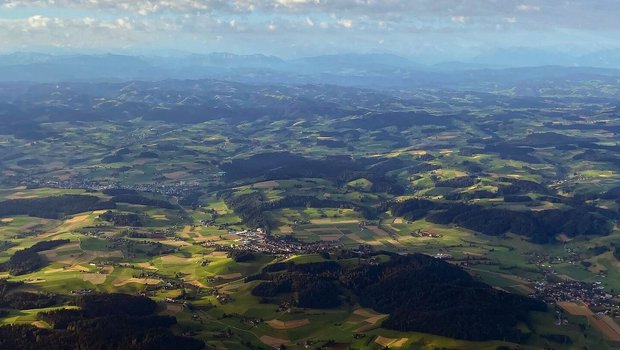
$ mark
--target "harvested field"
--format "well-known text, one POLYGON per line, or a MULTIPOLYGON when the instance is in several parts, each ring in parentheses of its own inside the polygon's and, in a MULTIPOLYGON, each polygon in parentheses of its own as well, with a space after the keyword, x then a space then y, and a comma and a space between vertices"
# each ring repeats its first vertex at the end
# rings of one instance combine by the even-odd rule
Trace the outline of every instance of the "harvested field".
POLYGON ((252 187, 261 189, 268 188, 274 188, 279 186, 279 184, 275 181, 263 181, 265 182, 261 182, 253 184, 252 187))
POLYGON ((365 317, 372 317, 377 315, 377 313, 371 310, 360 308, 361 309, 357 309, 352 313, 365 317))
POLYGON ((170 303, 166 303, 166 312, 170 314, 176 314, 182 311, 183 309, 183 305, 181 304, 170 303))
POLYGON ((311 232, 313 233, 336 232, 340 233, 341 231, 336 227, 331 226, 329 227, 311 228, 305 229, 305 231, 311 232))
POLYGON ((161 258, 162 262, 172 264, 179 264, 187 262, 189 260, 188 258, 180 257, 173 255, 164 255, 166 256, 161 256, 161 258))
POLYGON ((265 336, 260 337, 260 341, 268 345, 273 347, 277 347, 284 344, 285 345, 289 343, 289 340, 274 337, 265 335, 265 336))
POLYGON ((84 266, 80 265, 74 265, 67 269, 68 271, 85 272, 89 272, 90 270, 90 269, 84 266))
POLYGON ((107 277, 108 276, 104 274, 92 273, 85 273, 81 275, 81 278, 85 281, 89 282, 96 285, 99 285, 104 283, 107 277))
POLYGON ((608 316, 601 316, 593 314, 588 318, 591 324, 592 324, 611 341, 616 342, 620 342, 620 334, 618 331, 618 325, 608 316))
POLYGON ((377 324, 379 321, 388 316, 384 315, 378 315, 376 316, 370 317, 365 320, 365 322, 366 322, 373 325, 377 324))
POLYGON ((395 347, 399 348, 405 345, 405 343, 410 339, 408 338, 401 338, 395 342, 390 346, 395 347))
POLYGON ((389 239, 385 239, 384 242, 393 245, 394 247, 401 248, 405 248, 405 246, 401 243, 394 239, 390 238, 389 239))
POLYGON ((191 244, 187 242, 179 240, 159 240, 156 242, 163 244, 176 247, 180 247, 191 246, 191 244))
POLYGON ((389 224, 385 225, 395 232, 399 232, 401 231, 400 229, 395 227, 391 224, 389 224))
POLYGON ((185 225, 181 233, 180 232, 180 236, 184 238, 191 239, 190 232, 192 231, 192 227, 189 225, 185 225))
POLYGON ((280 330, 294 329, 297 328, 310 324, 310 320, 306 319, 287 321, 274 320, 276 319, 269 321, 265 322, 270 325, 272 328, 280 330))
POLYGON ((576 316, 585 316, 592 325, 593 325, 611 341, 616 342, 620 342, 620 326, 612 319, 608 316, 594 314, 586 305, 570 302, 559 302, 558 305, 563 309, 569 313, 576 316))
POLYGON ((104 274, 110 274, 114 271, 114 267, 112 266, 103 266, 105 267, 101 268, 100 272, 104 274))
POLYGON ((30 324, 36 327, 42 329, 45 328, 49 328, 49 327, 45 322, 39 321, 35 321, 30 324))
POLYGON ((386 315, 380 314, 368 309, 367 309, 359 308, 361 309, 357 309, 352 313, 361 317, 365 317, 363 321, 371 325, 374 325, 384 318, 388 316, 386 315))
POLYGON ((593 313, 589 310, 589 308, 582 304, 578 304, 573 302, 558 302, 557 304, 563 309, 572 315, 579 316, 587 316, 591 314, 593 313))
POLYGON ((333 223, 340 224, 356 224, 360 221, 356 220, 336 220, 328 218, 325 218, 321 219, 314 219, 310 220, 311 223, 316 225, 327 224, 335 224, 333 223))
POLYGON ((319 236, 322 241, 337 241, 341 239, 341 238, 345 236, 342 234, 329 234, 325 235, 321 235, 319 236))
POLYGON ((143 269, 154 270, 154 271, 158 270, 157 268, 151 265, 151 263, 147 262, 142 262, 144 263, 139 263, 135 265, 143 269))
POLYGON ((367 226, 367 228, 377 235, 380 236, 389 236, 389 235, 386 231, 381 228, 377 226, 367 226))
POLYGON ((218 257, 227 257, 227 252, 219 251, 215 251, 211 253, 210 252, 209 256, 218 257))
POLYGON ((354 241, 359 243, 364 244, 367 242, 361 238, 356 234, 349 234, 345 236, 349 238, 349 239, 354 240, 354 241))
POLYGON ((288 226, 281 226, 277 229, 282 233, 286 234, 290 234, 294 232, 293 231, 292 227, 288 226))
POLYGON ((37 195, 29 194, 28 194, 24 192, 16 192, 12 194, 7 196, 6 195, 6 199, 22 199, 35 198, 39 197, 37 195))
POLYGON ((378 344, 383 347, 387 347, 398 340, 397 338, 390 338, 379 336, 378 335, 374 342, 378 344))
POLYGON ((185 171, 175 171, 177 172, 166 173, 162 175, 168 179, 173 180, 177 180, 187 176, 189 174, 185 171))
POLYGON ((199 281, 196 280, 190 281, 189 284, 199 288, 206 288, 208 287, 204 285, 204 284, 199 281))
POLYGON ((80 223, 88 219, 90 215, 91 214, 86 214, 82 215, 79 215, 65 221, 64 223, 68 225, 72 225, 80 223))
POLYGON ((133 283, 145 285, 156 285, 161 283, 163 282, 159 279, 149 278, 129 278, 125 279, 117 279, 113 285, 116 287, 119 287, 128 284, 133 283))
POLYGON ((240 273, 230 273, 232 274, 219 275, 216 277, 226 280, 237 279, 242 277, 242 274, 240 273))

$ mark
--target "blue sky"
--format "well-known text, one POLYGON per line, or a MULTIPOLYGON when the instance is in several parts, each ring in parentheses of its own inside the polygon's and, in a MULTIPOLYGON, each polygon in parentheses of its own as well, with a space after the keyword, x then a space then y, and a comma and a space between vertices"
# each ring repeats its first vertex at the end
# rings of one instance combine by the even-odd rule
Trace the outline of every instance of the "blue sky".
POLYGON ((18 51, 59 51, 156 53, 177 52, 230 52, 243 54, 260 53, 288 57, 355 52, 384 52, 433 60, 457 60, 500 49, 519 47, 539 48, 568 53, 585 53, 620 48, 620 1, 616 0, 300 0, 0 0, 0 48, 3 52, 18 51))

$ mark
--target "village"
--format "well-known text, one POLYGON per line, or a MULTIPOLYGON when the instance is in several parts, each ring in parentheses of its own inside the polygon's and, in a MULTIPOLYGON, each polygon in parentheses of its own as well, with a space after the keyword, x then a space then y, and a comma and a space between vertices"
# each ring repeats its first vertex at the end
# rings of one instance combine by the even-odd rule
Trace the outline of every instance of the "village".
POLYGON ((305 243, 291 236, 285 236, 279 237, 270 235, 264 230, 260 228, 256 230, 247 230, 231 232, 238 237, 233 245, 225 245, 213 242, 205 242, 204 245, 211 248, 222 251, 245 251, 276 255, 309 254, 327 252, 342 248, 342 245, 336 242, 323 241, 305 243))

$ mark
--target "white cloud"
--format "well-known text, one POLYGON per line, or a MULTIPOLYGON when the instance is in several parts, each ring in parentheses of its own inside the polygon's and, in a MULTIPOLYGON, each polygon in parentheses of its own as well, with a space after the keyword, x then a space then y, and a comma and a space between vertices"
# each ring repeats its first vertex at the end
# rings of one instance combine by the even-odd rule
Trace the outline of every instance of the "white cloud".
POLYGON ((521 4, 516 7, 517 11, 526 12, 538 12, 542 9, 538 6, 534 5, 523 4, 521 4))
POLYGON ((350 19, 341 19, 337 21, 338 25, 345 28, 352 28, 353 26, 353 21, 350 19))
POLYGON ((47 27, 51 20, 50 18, 39 15, 35 15, 28 18, 27 21, 28 25, 32 28, 43 28, 47 27))
POLYGON ((460 23, 462 24, 466 22, 466 17, 461 15, 457 15, 459 16, 453 16, 451 17, 451 21, 456 23, 460 23))

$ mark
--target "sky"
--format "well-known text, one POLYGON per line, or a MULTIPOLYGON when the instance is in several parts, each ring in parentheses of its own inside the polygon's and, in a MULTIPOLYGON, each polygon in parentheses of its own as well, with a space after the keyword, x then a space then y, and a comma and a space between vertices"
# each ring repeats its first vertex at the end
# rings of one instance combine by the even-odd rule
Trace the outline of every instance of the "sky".
POLYGON ((240 54, 258 53, 289 58, 326 54, 351 53, 391 53, 407 57, 448 60, 455 60, 510 48, 528 48, 570 53, 588 53, 620 48, 620 0, 277 0, 0 0, 0 51, 102 52, 166 54, 182 52, 228 52, 240 54))

